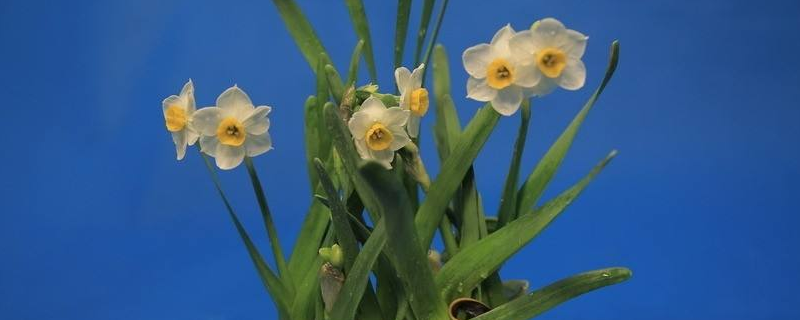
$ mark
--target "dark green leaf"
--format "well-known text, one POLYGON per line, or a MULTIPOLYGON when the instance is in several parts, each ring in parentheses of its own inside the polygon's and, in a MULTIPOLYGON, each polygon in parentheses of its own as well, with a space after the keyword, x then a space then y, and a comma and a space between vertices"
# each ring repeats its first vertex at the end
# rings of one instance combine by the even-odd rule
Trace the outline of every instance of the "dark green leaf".
POLYGON ((498 212, 498 223, 497 228, 500 228, 508 222, 512 217, 516 215, 516 199, 518 180, 522 155, 525 145, 528 129, 531 112, 530 104, 530 100, 524 100, 521 109, 521 123, 515 143, 508 175, 507 175, 502 196, 500 200, 500 206, 498 212))
POLYGON ((423 9, 420 22, 420 26, 417 34, 417 38, 414 56, 414 66, 418 66, 421 61, 421 57, 424 41, 426 37, 428 27, 433 11, 435 0, 424 0, 423 5, 423 9))
POLYGON ((377 83, 377 75, 373 53, 372 43, 366 14, 364 8, 363 2, 360 0, 345 0, 354 28, 360 40, 364 42, 363 49, 365 61, 370 74, 370 78, 373 83, 377 83))
POLYGON ((272 0, 282 18, 286 27, 299 49, 306 59, 311 69, 316 71, 317 61, 320 53, 327 53, 311 25, 304 15, 294 0, 272 0))
POLYGON ((394 56, 394 67, 395 69, 402 66, 403 54, 407 35, 409 18, 411 6, 411 0, 399 0, 398 4, 395 35, 394 56))

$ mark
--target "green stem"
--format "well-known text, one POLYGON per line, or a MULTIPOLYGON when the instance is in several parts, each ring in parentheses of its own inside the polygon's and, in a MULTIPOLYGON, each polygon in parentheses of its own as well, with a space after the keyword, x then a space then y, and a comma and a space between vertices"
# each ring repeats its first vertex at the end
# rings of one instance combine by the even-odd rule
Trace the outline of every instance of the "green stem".
MULTIPOLYGON (((251 158, 246 156, 244 161, 259 205, 270 242, 273 253, 278 269, 280 275, 286 284, 291 284, 291 278, 278 238, 277 233, 267 201, 266 197, 251 158)), ((292 285, 287 285, 287 288, 292 288, 292 285)))

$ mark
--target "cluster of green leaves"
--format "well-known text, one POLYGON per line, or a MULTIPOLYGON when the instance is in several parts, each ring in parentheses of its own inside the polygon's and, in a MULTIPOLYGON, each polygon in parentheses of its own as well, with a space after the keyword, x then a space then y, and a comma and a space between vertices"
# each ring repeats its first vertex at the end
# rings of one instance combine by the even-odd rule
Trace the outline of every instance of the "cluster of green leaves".
MULTIPOLYGON (((555 174, 588 113, 612 76, 617 64, 619 47, 614 41, 606 74, 598 88, 520 186, 521 159, 531 116, 530 103, 525 102, 520 113, 521 121, 499 207, 494 215, 487 215, 476 182, 472 164, 501 117, 488 103, 464 127, 460 123, 450 91, 449 65, 444 47, 435 43, 448 1, 441 1, 432 34, 428 32, 436 1, 424 0, 414 55, 415 65, 432 59, 435 118, 433 135, 442 169, 434 179, 418 179, 422 163, 416 148, 400 150, 392 170, 362 160, 357 153, 343 118, 359 104, 354 92, 360 62, 363 58, 373 84, 377 74, 367 19, 362 0, 344 0, 360 42, 355 46, 345 80, 333 64, 312 26, 294 0, 273 0, 288 30, 316 76, 316 92, 305 101, 305 137, 309 176, 313 192, 309 197, 311 203, 297 241, 288 261, 282 252, 266 199, 252 161, 246 159, 246 164, 260 208, 278 272, 273 271, 247 233, 226 198, 213 167, 204 156, 213 180, 258 272, 282 319, 302 320, 319 319, 393 319, 446 320, 455 317, 447 305, 459 298, 472 298, 492 309, 475 319, 528 319, 583 293, 626 280, 632 274, 625 268, 602 269, 573 276, 531 292, 517 282, 503 282, 500 272, 503 263, 544 230, 585 188, 616 154, 613 150, 581 180, 554 198, 539 205, 541 195, 555 174), (341 269, 345 277, 335 303, 327 313, 321 296, 319 272, 324 263, 317 251, 335 243, 341 247, 343 254, 341 269), (428 251, 438 231, 444 243, 443 265, 440 269, 431 267, 428 251)), ((402 64, 411 8, 411 0, 398 0, 394 63, 396 68, 402 64)))

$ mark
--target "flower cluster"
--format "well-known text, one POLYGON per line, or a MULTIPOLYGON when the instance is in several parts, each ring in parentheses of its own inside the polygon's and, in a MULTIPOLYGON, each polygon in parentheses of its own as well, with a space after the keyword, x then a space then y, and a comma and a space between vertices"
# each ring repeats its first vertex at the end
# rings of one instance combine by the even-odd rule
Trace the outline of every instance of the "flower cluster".
POLYGON ((584 85, 586 73, 582 58, 588 38, 579 32, 568 29, 556 19, 547 18, 534 23, 529 30, 515 32, 509 24, 497 31, 489 44, 484 43, 468 48, 462 56, 464 66, 470 77, 467 83, 468 98, 490 103, 497 112, 507 116, 516 112, 524 98, 532 96, 540 96, 550 93, 558 86, 570 90, 577 90, 584 85))
MULTIPOLYGON (((518 110, 523 99, 548 94, 558 87, 575 91, 584 85, 586 70, 581 58, 585 50, 587 39, 582 33, 568 29, 556 19, 547 18, 534 23, 529 30, 516 32, 509 24, 497 31, 489 44, 484 43, 465 49, 462 58, 464 66, 470 77, 467 82, 467 97, 478 101, 489 102, 498 113, 509 117, 518 110)), ((201 151, 215 158, 218 167, 228 170, 238 166, 244 158, 257 156, 272 148, 267 115, 271 109, 267 106, 254 107, 248 96, 235 85, 219 95, 216 106, 195 110, 193 83, 189 81, 178 96, 173 95, 163 101, 163 110, 167 128, 172 134, 179 160, 183 158, 187 145, 193 145, 199 138, 201 151)), ((394 73, 399 96, 394 96, 398 106, 387 107, 380 97, 389 95, 369 91, 370 97, 364 99, 347 124, 361 159, 377 161, 390 169, 396 151, 402 148, 418 136, 421 119, 427 112, 429 105, 428 90, 422 86, 425 65, 423 64, 411 71, 404 67, 397 68, 394 73)))
POLYGON ((227 89, 216 99, 216 105, 196 110, 193 84, 190 79, 178 96, 173 95, 165 99, 162 103, 163 111, 167 129, 171 132, 176 148, 178 161, 184 157, 187 145, 192 145, 199 139, 201 151, 215 158, 217 166, 222 169, 231 169, 237 167, 243 161, 245 156, 252 157, 262 154, 272 149, 271 137, 268 132, 270 122, 267 116, 272 109, 268 106, 255 107, 246 93, 236 86, 227 89))

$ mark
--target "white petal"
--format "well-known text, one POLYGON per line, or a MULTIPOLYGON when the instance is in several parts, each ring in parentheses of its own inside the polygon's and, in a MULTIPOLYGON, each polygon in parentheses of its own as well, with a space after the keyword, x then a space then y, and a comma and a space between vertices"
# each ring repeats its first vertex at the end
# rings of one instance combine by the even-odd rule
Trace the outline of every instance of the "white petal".
POLYGON ((386 150, 376 151, 370 150, 371 158, 372 159, 380 163, 388 169, 392 169, 391 163, 394 158, 394 151, 388 149, 384 149, 386 150))
POLYGON ((370 116, 365 112, 359 111, 354 113, 351 118, 348 122, 348 127, 352 136, 358 139, 363 139, 367 131, 374 122, 375 120, 370 118, 370 116))
POLYGON ((355 145, 360 157, 365 160, 371 159, 371 155, 365 141, 362 136, 362 139, 356 139, 354 142, 355 145))
POLYGON ((201 136, 199 140, 200 147, 202 152, 210 156, 215 157, 217 153, 217 148, 220 143, 216 136, 201 136))
POLYGON ((583 56, 586 48, 588 37, 587 37, 581 33, 574 30, 566 30, 563 36, 562 42, 561 49, 565 51, 569 57, 579 59, 583 56))
POLYGON ((255 135, 260 135, 264 133, 268 130, 270 125, 270 121, 267 117, 271 110, 271 107, 267 106, 259 106, 252 111, 244 120, 242 123, 247 133, 255 135))
POLYGON ((227 117, 234 117, 241 120, 248 116, 254 107, 250 99, 245 92, 241 90, 238 86, 233 86, 224 91, 216 100, 216 106, 222 110, 223 114, 227 117))
POLYGON ((576 90, 582 88, 585 82, 586 72, 584 63, 579 59, 569 59, 566 66, 561 75, 556 81, 562 88, 569 90, 576 90))
POLYGON ((187 143, 187 139, 186 130, 181 130, 177 132, 172 132, 172 136, 176 149, 177 156, 177 160, 182 160, 185 154, 187 143))
POLYGON ((220 169, 227 170, 232 169, 238 166, 243 161, 245 154, 245 148, 241 146, 230 146, 222 144, 218 144, 216 151, 215 159, 217 165, 220 169))
POLYGON ((413 90, 420 88, 422 84, 422 79, 424 72, 425 64, 424 66, 424 63, 419 66, 413 70, 410 80, 408 89, 413 90))
POLYGON ((393 136, 389 149, 394 150, 398 150, 406 145, 410 142, 410 138, 403 127, 388 127, 393 136))
POLYGON ((534 88, 525 89, 526 95, 531 95, 540 97, 551 93, 554 89, 558 87, 558 83, 554 80, 546 77, 542 77, 538 84, 534 88))
POLYGON ((386 109, 386 108, 382 101, 379 99, 371 96, 363 102, 361 107, 358 112, 362 112, 366 114, 368 118, 374 122, 380 120, 382 116, 386 109))
POLYGON ((525 65, 518 65, 516 68, 516 73, 514 79, 514 84, 525 87, 532 87, 538 84, 542 76, 540 70, 533 64, 529 64, 525 65))
POLYGON ((488 44, 479 44, 465 50, 462 56, 462 60, 465 68, 469 75, 475 78, 480 79, 485 78, 488 65, 491 61, 492 57, 492 47, 488 44))
POLYGON ((167 109, 172 106, 175 105, 185 108, 185 101, 178 96, 174 95, 171 95, 163 100, 162 103, 162 111, 165 116, 166 116, 167 109))
POLYGON ((216 135, 216 131, 222 118, 221 109, 216 107, 207 107, 199 110, 194 113, 191 119, 191 126, 200 134, 206 136, 212 136, 216 135))
POLYGON ((551 18, 545 18, 534 23, 531 28, 533 44, 538 48, 536 49, 554 46, 561 46, 563 35, 566 30, 563 24, 558 20, 551 18))
POLYGON ((191 146, 192 145, 194 145, 197 141, 200 135, 199 134, 191 125, 191 122, 189 126, 183 130, 181 131, 185 131, 187 136, 187 144, 191 146))
POLYGON ((412 114, 409 118, 407 126, 407 129, 409 136, 414 138, 418 137, 419 131, 420 129, 421 117, 412 114))
POLYGON ((395 76, 396 84, 398 88, 398 92, 402 93, 406 91, 411 75, 410 71, 404 67, 400 67, 395 70, 395 76))
POLYGON ((245 140, 244 146, 245 144, 246 153, 248 157, 254 157, 264 153, 272 149, 272 143, 270 134, 266 132, 260 135, 256 135, 248 134, 245 140))
POLYGON ((398 107, 393 107, 387 109, 383 112, 381 116, 378 120, 386 126, 389 127, 400 127, 404 126, 407 122, 410 114, 410 110, 404 110, 398 107))
POLYGON ((186 110, 191 114, 196 110, 194 94, 194 88, 193 83, 191 79, 190 78, 186 84, 183 87, 180 93, 181 98, 185 99, 186 103, 186 110))
POLYGON ((510 55, 509 45, 509 41, 514 34, 515 36, 515 32, 511 26, 508 24, 497 31, 493 38, 491 42, 492 47, 496 55, 506 56, 510 55))
POLYGON ((513 114, 518 110, 522 100, 523 96, 521 87, 516 86, 510 86, 500 90, 499 89, 497 96, 491 101, 494 109, 499 113, 505 116, 509 116, 513 114))
POLYGON ((485 102, 490 101, 495 98, 497 94, 497 90, 492 88, 487 85, 486 79, 476 79, 471 77, 467 83, 467 97, 477 101, 485 102))
POLYGON ((533 55, 536 49, 533 40, 532 34, 530 30, 526 30, 520 32, 516 34, 510 38, 509 43, 510 52, 514 61, 525 64, 533 62, 533 55))

